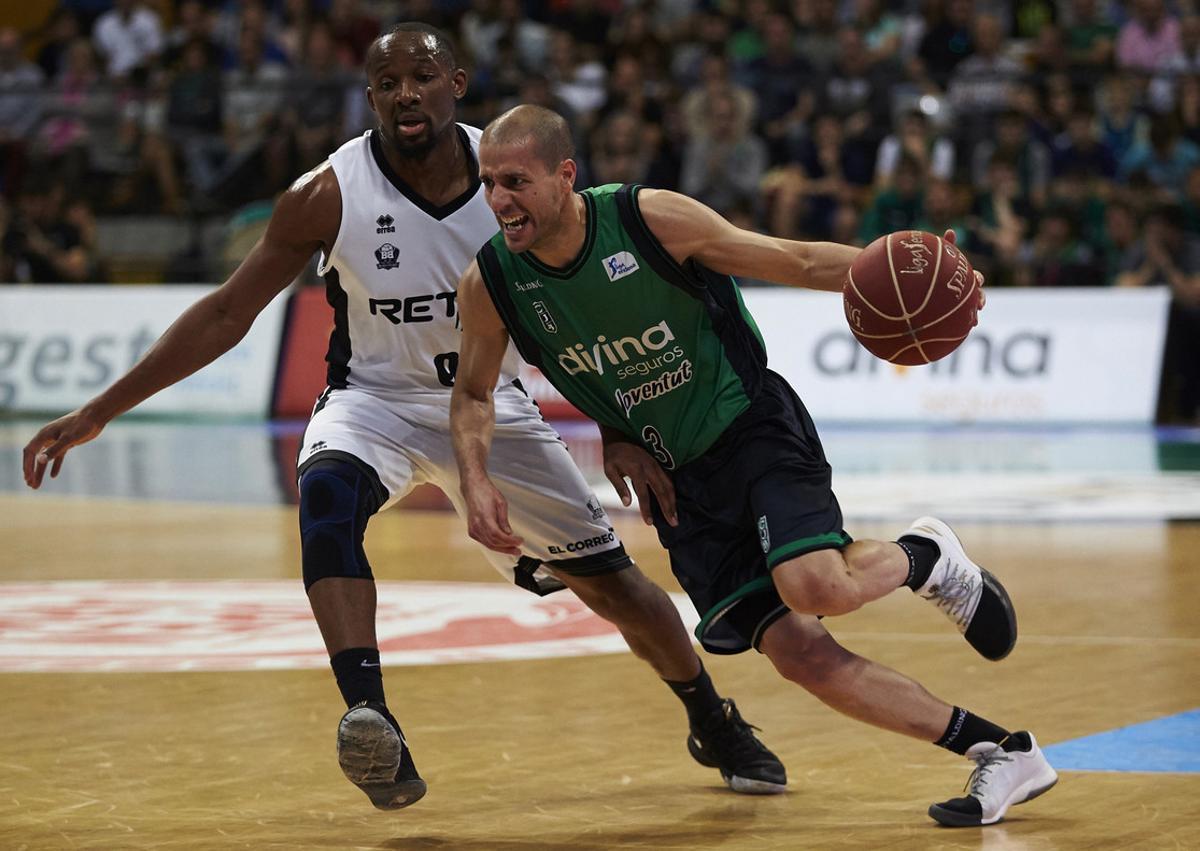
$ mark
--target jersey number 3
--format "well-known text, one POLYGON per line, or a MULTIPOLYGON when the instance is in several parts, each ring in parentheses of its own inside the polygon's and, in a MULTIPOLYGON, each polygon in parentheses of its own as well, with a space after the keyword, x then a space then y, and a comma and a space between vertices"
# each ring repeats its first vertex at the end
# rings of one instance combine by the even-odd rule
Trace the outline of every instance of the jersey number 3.
POLYGON ((643 429, 641 435, 643 440, 647 445, 658 462, 668 469, 675 469, 675 463, 673 457, 665 447, 661 434, 655 427, 647 425, 643 429))

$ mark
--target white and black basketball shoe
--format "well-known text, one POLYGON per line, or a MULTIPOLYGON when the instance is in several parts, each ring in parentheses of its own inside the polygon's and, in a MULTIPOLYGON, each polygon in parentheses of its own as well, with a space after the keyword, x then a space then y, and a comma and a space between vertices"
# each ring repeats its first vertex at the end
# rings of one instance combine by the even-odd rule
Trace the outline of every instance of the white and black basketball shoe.
POLYGON ((914 536, 930 540, 938 547, 940 554, 927 580, 915 593, 932 602, 953 621, 971 646, 986 659, 997 661, 1007 657, 1017 641, 1017 624, 1015 611, 1005 588, 992 574, 978 566, 968 558, 960 541, 949 525, 933 517, 926 516, 917 519, 901 537, 914 536))
POLYGON ((928 814, 940 824, 956 827, 988 825, 1000 821, 1005 815, 1009 807, 1029 801, 1044 793, 1057 783, 1057 774, 1045 757, 1031 733, 1020 731, 1010 735, 1002 743, 980 742, 968 749, 966 756, 977 764, 967 783, 966 795, 931 805, 928 814))

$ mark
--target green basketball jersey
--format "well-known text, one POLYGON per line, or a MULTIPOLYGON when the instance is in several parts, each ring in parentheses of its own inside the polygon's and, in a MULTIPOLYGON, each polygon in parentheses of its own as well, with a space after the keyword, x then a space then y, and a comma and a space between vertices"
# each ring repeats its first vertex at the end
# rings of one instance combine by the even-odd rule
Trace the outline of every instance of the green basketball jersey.
POLYGON ((683 266, 674 261, 642 221, 637 200, 638 187, 609 185, 583 191, 587 216, 585 244, 567 268, 549 268, 529 252, 514 254, 506 248, 502 234, 495 235, 476 256, 487 288, 520 353, 576 407, 601 424, 615 428, 646 447, 665 466, 672 469, 701 455, 751 402, 766 368, 766 354, 759 331, 745 308, 735 281, 690 262, 683 266))

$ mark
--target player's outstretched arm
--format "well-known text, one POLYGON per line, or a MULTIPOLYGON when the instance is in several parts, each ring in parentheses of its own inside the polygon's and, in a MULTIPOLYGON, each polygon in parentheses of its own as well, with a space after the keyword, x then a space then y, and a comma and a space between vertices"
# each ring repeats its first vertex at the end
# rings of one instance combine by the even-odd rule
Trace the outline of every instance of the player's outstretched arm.
POLYGON ((460 475, 460 488, 466 504, 468 531, 471 538, 494 550, 519 557, 522 539, 514 534, 508 521, 507 502, 488 476, 487 465, 495 419, 493 395, 509 340, 507 331, 488 295, 477 263, 473 262, 458 283, 457 301, 463 335, 451 401, 450 426, 452 441, 460 475))
POLYGON ((840 291, 848 269, 861 250, 857 247, 829 242, 804 242, 777 238, 735 227, 709 207, 687 196, 664 190, 642 189, 637 196, 643 218, 652 232, 677 262, 693 259, 715 272, 825 291, 840 291))
POLYGON ((163 389, 176 383, 207 365, 242 340, 260 311, 296 278, 314 252, 336 235, 341 213, 340 194, 332 170, 325 167, 302 177, 279 199, 267 231, 225 283, 186 309, 128 372, 86 405, 44 426, 24 448, 23 473, 28 487, 39 488, 48 467, 51 477, 57 476, 68 449, 96 438, 108 422, 163 389))
MULTIPOLYGON (((689 197, 669 191, 643 189, 638 195, 640 210, 649 228, 678 263, 693 259, 716 272, 818 290, 840 292, 851 264, 862 250, 858 247, 830 242, 806 242, 776 238, 735 227, 712 209, 689 197)), ((983 276, 976 272, 979 283, 979 310, 984 306, 983 276)), ((942 235, 947 242, 956 243, 956 234, 951 228, 942 235)))

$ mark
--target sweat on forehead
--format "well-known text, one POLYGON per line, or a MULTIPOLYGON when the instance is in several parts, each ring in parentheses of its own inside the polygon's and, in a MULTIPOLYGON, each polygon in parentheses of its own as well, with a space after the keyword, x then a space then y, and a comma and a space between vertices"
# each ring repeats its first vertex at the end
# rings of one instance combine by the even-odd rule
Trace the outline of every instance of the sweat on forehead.
POLYGON ((401 52, 417 56, 427 55, 441 61, 451 68, 455 68, 456 60, 453 47, 446 36, 434 28, 418 24, 399 24, 382 34, 371 43, 366 56, 366 64, 368 68, 385 59, 390 53, 401 52))

